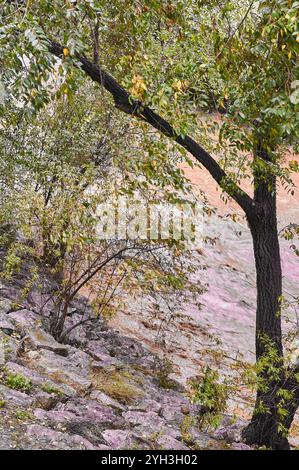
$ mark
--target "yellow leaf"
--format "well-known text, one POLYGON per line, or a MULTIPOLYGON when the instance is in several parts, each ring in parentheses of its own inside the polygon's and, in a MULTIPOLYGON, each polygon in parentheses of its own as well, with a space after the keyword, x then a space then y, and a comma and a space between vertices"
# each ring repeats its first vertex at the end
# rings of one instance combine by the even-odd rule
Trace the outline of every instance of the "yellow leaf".
POLYGON ((178 91, 182 91, 182 84, 181 80, 177 80, 172 84, 174 85, 172 85, 174 89, 178 91))
POLYGON ((64 48, 63 50, 63 54, 66 58, 69 54, 69 49, 68 48, 64 48))
POLYGON ((144 95, 147 89, 146 85, 143 78, 139 75, 134 75, 132 79, 132 83, 133 85, 130 90, 132 95, 141 100, 144 98, 144 95))
POLYGON ((173 82, 172 87, 179 92, 183 92, 187 90, 189 85, 189 82, 186 80, 180 81, 182 80, 177 80, 173 82))

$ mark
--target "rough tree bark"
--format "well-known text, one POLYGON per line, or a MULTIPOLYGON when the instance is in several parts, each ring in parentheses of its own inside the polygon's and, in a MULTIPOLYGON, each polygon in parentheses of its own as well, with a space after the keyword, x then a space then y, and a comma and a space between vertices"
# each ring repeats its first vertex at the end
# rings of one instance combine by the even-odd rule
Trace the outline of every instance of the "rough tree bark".
MULTIPOLYGON (((275 364, 270 364, 279 371, 278 377, 274 377, 270 370, 265 369, 258 374, 262 386, 258 387, 255 407, 251 422, 243 432, 243 436, 248 444, 254 444, 278 450, 284 450, 289 449, 289 444, 287 439, 280 429, 279 424, 289 431, 297 407, 295 398, 284 404, 284 408, 288 411, 288 415, 284 417, 279 415, 278 410, 280 406, 281 398, 278 392, 282 389, 292 390, 287 378, 287 372, 284 365, 284 359, 282 339, 281 314, 282 275, 279 242, 277 226, 276 191, 276 178, 265 166, 263 170, 256 170, 254 176, 254 195, 255 209, 246 213, 252 236, 253 242, 256 272, 257 299, 256 322, 256 357, 257 363, 267 356, 269 349, 269 343, 274 348, 276 353, 275 364)), ((260 144, 256 152, 255 158, 264 162, 266 166, 272 160, 260 144)))
MULTIPOLYGON (((260 361, 267 353, 267 345, 270 341, 277 351, 278 362, 281 358, 281 368, 283 364, 283 353, 281 323, 280 298, 282 294, 282 276, 276 214, 276 187, 275 176, 271 178, 255 174, 255 192, 254 197, 256 209, 247 215, 253 241, 256 272, 257 300, 256 321, 256 360, 260 361)), ((278 403, 280 399, 275 394, 280 385, 270 377, 266 369, 259 377, 263 383, 267 383, 267 390, 258 388, 255 407, 251 423, 244 431, 243 436, 249 444, 263 445, 273 448, 287 448, 288 444, 285 438, 278 433, 279 418, 277 414, 278 403)))

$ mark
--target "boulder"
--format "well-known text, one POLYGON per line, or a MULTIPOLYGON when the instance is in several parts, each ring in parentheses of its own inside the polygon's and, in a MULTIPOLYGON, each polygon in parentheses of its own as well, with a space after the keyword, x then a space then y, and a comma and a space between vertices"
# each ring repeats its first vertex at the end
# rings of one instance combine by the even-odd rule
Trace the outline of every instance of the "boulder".
POLYGON ((88 371, 84 371, 84 374, 80 367, 76 366, 67 358, 60 356, 49 350, 40 349, 39 351, 30 351, 26 356, 26 361, 30 367, 57 384, 62 384, 67 386, 76 391, 76 393, 85 393, 91 388, 91 382, 87 377, 88 371))
POLYGON ((116 400, 110 397, 104 393, 100 391, 96 390, 93 390, 90 395, 90 399, 95 400, 101 404, 110 407, 123 411, 127 408, 116 400))
POLYGON ((66 385, 52 381, 46 376, 40 374, 33 370, 16 363, 11 362, 7 362, 5 366, 8 371, 14 374, 19 374, 23 376, 27 379, 31 381, 32 384, 37 386, 42 389, 44 387, 49 389, 57 390, 57 392, 70 397, 76 395, 76 391, 72 388, 66 385))
POLYGON ((24 393, 17 390, 12 389, 4 385, 0 384, 0 397, 1 401, 3 399, 5 403, 5 406, 9 406, 26 408, 30 407, 33 403, 33 398, 24 393))
POLYGON ((24 343, 25 349, 34 350, 43 349, 51 351, 57 354, 65 357, 68 356, 68 348, 65 346, 60 344, 49 334, 39 328, 29 329, 26 336, 23 341, 24 343))
POLYGON ((39 319, 38 315, 37 315, 31 311, 26 309, 20 309, 22 310, 15 311, 8 314, 8 318, 10 322, 11 321, 15 328, 17 332, 23 335, 27 333, 25 332, 30 328, 36 327, 36 323, 40 320, 39 319))

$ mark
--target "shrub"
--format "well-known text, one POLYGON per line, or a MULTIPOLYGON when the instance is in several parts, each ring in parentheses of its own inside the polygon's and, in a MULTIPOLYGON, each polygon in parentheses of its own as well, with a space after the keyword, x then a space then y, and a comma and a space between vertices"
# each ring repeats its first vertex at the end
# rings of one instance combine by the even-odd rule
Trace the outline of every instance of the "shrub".
POLYGON ((96 373, 92 377, 95 387, 103 392, 112 398, 124 404, 128 404, 132 403, 135 399, 142 398, 143 392, 130 381, 131 375, 125 372, 117 371, 111 372, 103 370, 96 373))
POLYGON ((189 382, 191 390, 191 400, 193 403, 197 403, 201 405, 200 420, 200 425, 202 426, 206 424, 214 427, 218 426, 221 414, 225 411, 230 388, 226 381, 220 382, 219 377, 219 373, 207 366, 204 372, 203 382, 192 381, 189 382))
POLYGON ((31 381, 20 374, 17 374, 9 373, 6 378, 5 382, 7 386, 13 389, 18 390, 25 392, 29 392, 30 391, 32 387, 32 383, 31 381))

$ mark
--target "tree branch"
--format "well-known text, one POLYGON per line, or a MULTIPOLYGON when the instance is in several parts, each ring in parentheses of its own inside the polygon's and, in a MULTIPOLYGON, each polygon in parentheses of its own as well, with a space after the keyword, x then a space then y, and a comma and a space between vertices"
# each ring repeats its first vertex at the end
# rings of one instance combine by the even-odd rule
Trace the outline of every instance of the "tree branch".
MULTIPOLYGON (((80 68, 94 81, 98 83, 106 89, 112 96, 117 108, 130 115, 140 118, 166 136, 171 138, 193 155, 197 161, 205 167, 220 187, 224 187, 225 183, 229 183, 229 189, 225 188, 226 192, 237 202, 247 215, 253 212, 254 206, 254 202, 250 196, 246 193, 233 181, 229 181, 227 175, 214 158, 189 136, 183 137, 177 134, 171 125, 163 118, 150 108, 144 105, 138 100, 134 100, 130 95, 111 75, 95 64, 90 61, 84 56, 77 54, 76 59, 80 64, 80 68)), ((49 48, 50 53, 60 58, 63 57, 63 46, 54 41, 50 41, 49 48)))
POLYGON ((255 1, 256 0, 252 0, 244 16, 234 31, 232 35, 230 35, 227 41, 221 50, 216 57, 216 62, 221 55, 224 50, 229 44, 232 40, 236 34, 240 29, 248 16, 252 8, 255 1))

